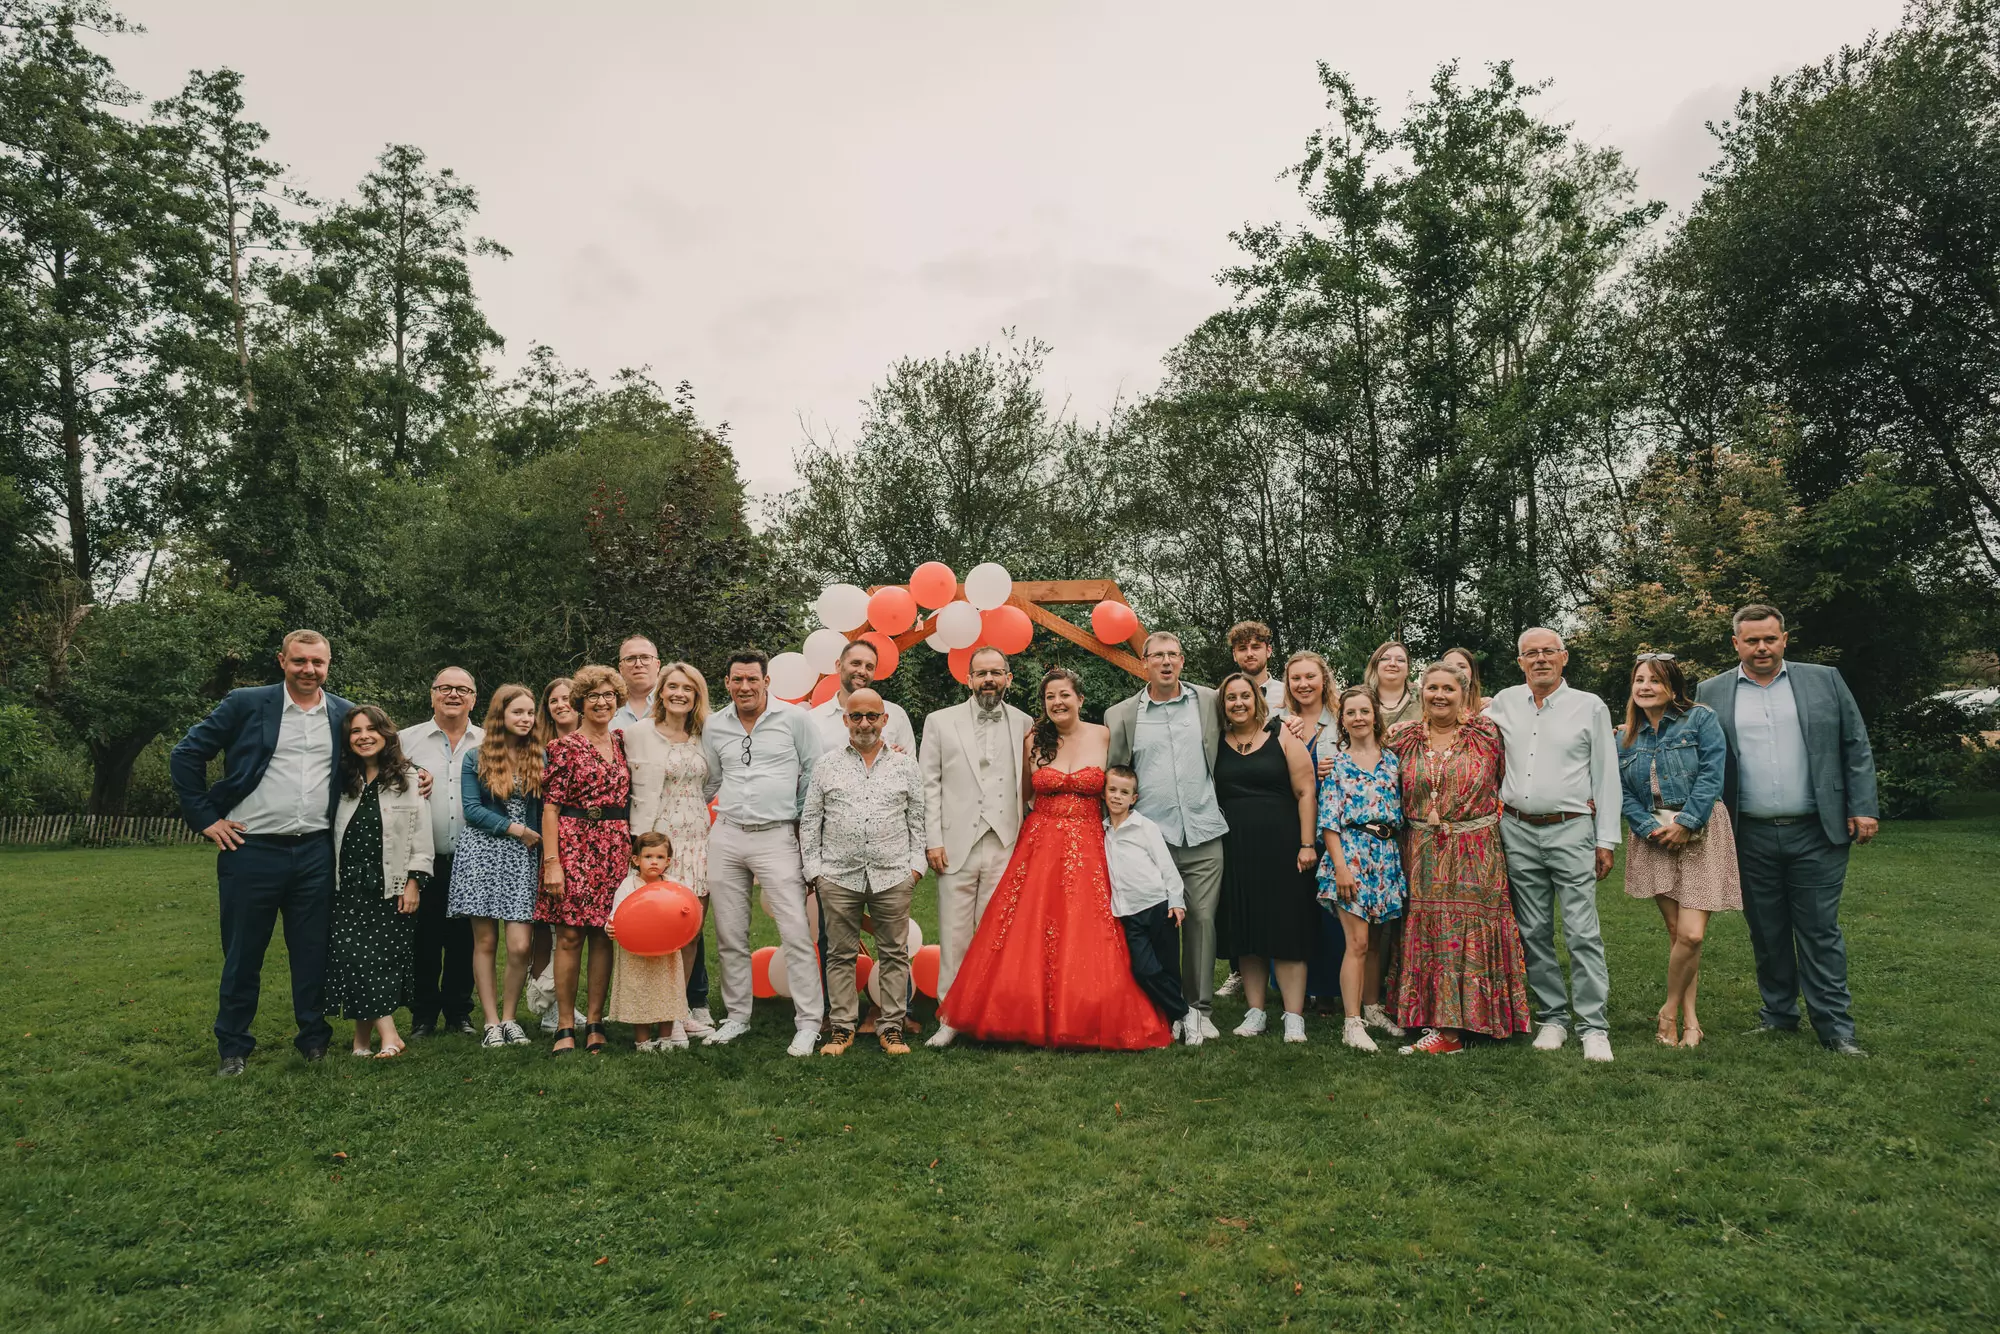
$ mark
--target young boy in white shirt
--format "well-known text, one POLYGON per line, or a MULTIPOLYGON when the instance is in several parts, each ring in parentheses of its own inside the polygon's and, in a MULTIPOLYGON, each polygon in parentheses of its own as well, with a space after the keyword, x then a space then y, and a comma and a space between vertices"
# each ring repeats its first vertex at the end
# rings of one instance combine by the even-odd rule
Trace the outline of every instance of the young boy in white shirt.
MULTIPOLYGON (((1134 979, 1178 1032, 1188 1011, 1176 962, 1180 958, 1178 928, 1185 915, 1183 884, 1158 825, 1134 809, 1137 793, 1137 771, 1126 765, 1112 765, 1106 772, 1104 834, 1111 889, 1111 907, 1126 935, 1134 979)), ((1184 1040, 1190 1045, 1201 1045, 1200 1025, 1188 1025, 1184 1040)))

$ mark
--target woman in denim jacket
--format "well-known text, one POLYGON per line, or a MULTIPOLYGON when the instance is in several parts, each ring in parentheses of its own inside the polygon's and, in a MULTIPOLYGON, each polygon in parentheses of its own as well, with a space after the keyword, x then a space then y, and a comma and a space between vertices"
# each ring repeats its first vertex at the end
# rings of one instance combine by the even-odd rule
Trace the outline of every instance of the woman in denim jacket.
POLYGON ((1691 700, 1685 675, 1671 654, 1642 653, 1634 664, 1620 751, 1623 809, 1629 825, 1625 886, 1631 896, 1655 900, 1671 938, 1666 1002, 1657 1015, 1657 1037, 1662 1046, 1696 1047, 1703 1034, 1695 1011, 1701 949, 1710 913, 1742 909, 1733 831, 1721 798, 1727 757, 1726 738, 1714 711, 1691 700))

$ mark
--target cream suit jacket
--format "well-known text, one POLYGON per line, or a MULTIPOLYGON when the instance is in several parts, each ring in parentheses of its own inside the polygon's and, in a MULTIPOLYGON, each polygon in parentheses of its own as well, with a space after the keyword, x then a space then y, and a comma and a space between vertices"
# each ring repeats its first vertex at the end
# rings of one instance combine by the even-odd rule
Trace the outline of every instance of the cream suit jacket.
MULTIPOLYGON (((927 847, 944 847, 948 872, 961 867, 973 843, 973 832, 981 820, 981 793, 978 776, 978 748, 974 702, 968 701, 930 713, 925 719, 918 755, 925 782, 927 847)), ((1025 741, 1032 724, 1027 714, 1003 702, 1004 762, 1012 765, 1017 797, 1024 796, 1026 779, 1022 769, 1025 741)), ((1010 810, 998 811, 992 823, 996 833, 1010 847, 1017 838, 1022 816, 1018 798, 1010 810)))

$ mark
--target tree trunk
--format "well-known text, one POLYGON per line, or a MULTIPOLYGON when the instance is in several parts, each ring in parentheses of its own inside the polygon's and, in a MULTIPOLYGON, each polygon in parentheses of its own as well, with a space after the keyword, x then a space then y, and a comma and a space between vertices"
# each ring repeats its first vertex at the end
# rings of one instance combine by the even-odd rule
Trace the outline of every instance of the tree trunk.
POLYGON ((79 421, 80 409, 73 359, 70 347, 66 343, 60 351, 58 359, 59 410, 63 450, 66 512, 74 574, 85 590, 86 599, 91 597, 93 568, 84 471, 84 452, 79 421))
POLYGON ((158 734, 157 730, 115 738, 106 742, 91 741, 88 746, 93 766, 92 788, 88 809, 91 815, 116 816, 125 814, 132 772, 138 757, 158 734))

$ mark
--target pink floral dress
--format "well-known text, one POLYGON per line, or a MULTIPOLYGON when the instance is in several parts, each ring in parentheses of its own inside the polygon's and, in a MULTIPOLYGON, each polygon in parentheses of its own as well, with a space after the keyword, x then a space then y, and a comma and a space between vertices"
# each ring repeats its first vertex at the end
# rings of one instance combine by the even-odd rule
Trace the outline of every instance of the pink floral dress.
MULTIPOLYGON (((627 819, 563 815, 558 816, 558 852, 566 891, 560 897, 537 892, 535 921, 600 929, 609 917, 615 893, 631 869, 630 839, 627 819)), ((606 761, 580 729, 551 743, 546 751, 543 801, 581 810, 610 807, 625 808, 629 801, 630 781, 621 732, 613 732, 614 758, 606 761)))

